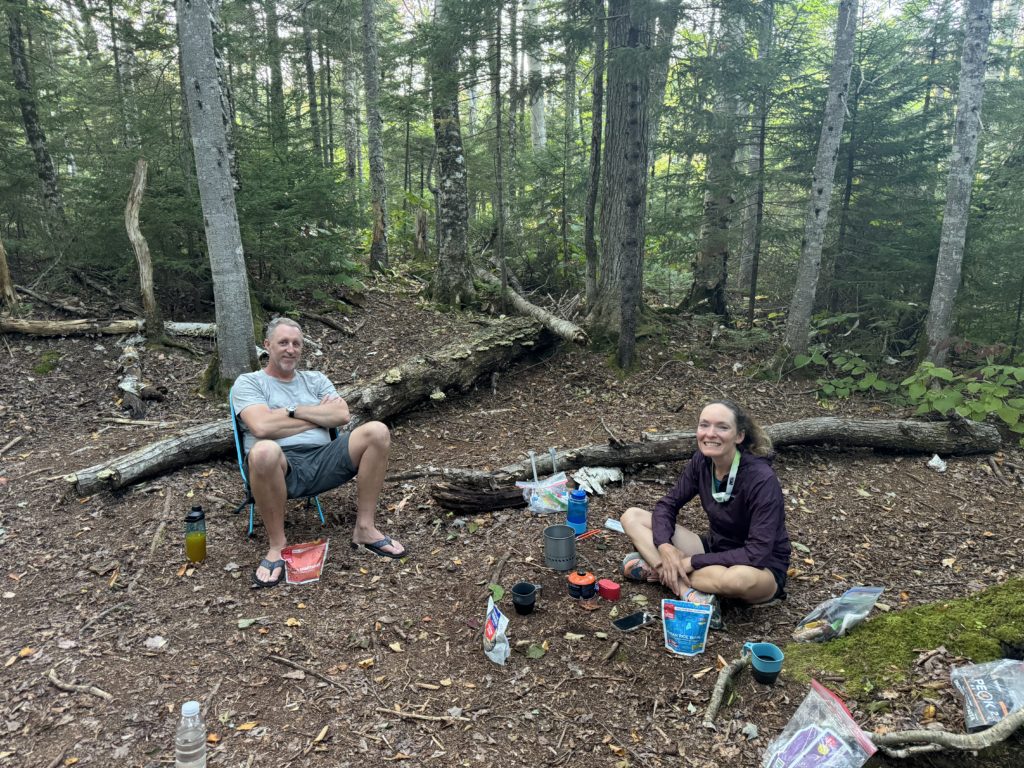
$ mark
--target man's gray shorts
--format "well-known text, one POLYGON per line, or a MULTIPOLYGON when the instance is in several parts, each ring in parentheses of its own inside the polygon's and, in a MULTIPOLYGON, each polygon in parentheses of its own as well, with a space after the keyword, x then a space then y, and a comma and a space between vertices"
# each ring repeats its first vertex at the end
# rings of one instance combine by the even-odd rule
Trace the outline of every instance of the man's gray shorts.
POLYGON ((357 470, 354 466, 348 449, 350 432, 342 432, 336 439, 322 446, 297 448, 284 448, 283 452, 288 464, 286 479, 288 498, 302 498, 308 496, 314 496, 342 485, 356 476, 357 470))

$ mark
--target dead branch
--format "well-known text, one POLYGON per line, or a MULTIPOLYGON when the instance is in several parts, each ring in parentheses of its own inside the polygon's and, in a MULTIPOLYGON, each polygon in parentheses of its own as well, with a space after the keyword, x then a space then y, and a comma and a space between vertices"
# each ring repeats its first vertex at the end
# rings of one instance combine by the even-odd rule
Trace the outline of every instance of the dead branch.
POLYGON ((301 316, 309 318, 329 327, 339 331, 349 336, 353 336, 355 331, 343 325, 339 322, 327 316, 303 310, 301 316))
POLYGON ((87 693, 109 701, 113 698, 112 695, 92 685, 68 683, 57 678, 55 669, 51 668, 48 673, 44 676, 49 682, 59 689, 69 692, 80 693, 87 693))
MULTIPOLYGON (((558 317, 538 306, 531 303, 509 286, 505 291, 505 297, 519 313, 535 320, 543 325, 556 335, 568 341, 582 345, 588 344, 589 339, 585 331, 571 322, 558 317)), ((499 280, 485 270, 479 269, 475 272, 478 278, 491 286, 501 290, 501 284, 499 280)))
POLYGON ((2 447, 0 447, 0 457, 7 451, 25 438, 23 435, 15 437, 8 442, 2 447))
POLYGON ((284 657, 273 655, 268 655, 269 659, 278 663, 300 671, 344 691, 351 696, 352 692, 348 687, 322 674, 312 670, 284 657))
POLYGON ((614 657, 620 646, 620 641, 616 640, 612 644, 608 651, 607 651, 603 657, 603 660, 606 662, 610 660, 614 657))
POLYGON ((20 286, 14 286, 14 290, 54 308, 77 317, 88 317, 96 312, 80 305, 71 303, 74 299, 58 299, 47 296, 27 287, 18 285, 20 286))
POLYGON ((160 313, 154 292, 152 262, 148 244, 139 226, 139 212, 145 188, 147 172, 147 161, 140 157, 137 161, 124 215, 126 229, 138 264, 140 287, 147 330, 147 337, 152 343, 159 340, 160 313))
POLYGON ((376 707, 375 711, 395 716, 400 718, 434 722, 472 722, 469 718, 458 716, 441 716, 425 715, 397 710, 390 709, 385 707, 376 707))
POLYGON ((751 658, 750 654, 745 653, 721 669, 706 710, 703 722, 705 728, 715 730, 714 720, 721 706, 726 689, 736 674, 750 663, 751 658))
POLYGON ((970 734, 920 729, 916 730, 898 731, 882 734, 868 734, 877 747, 884 750, 894 747, 913 744, 936 745, 942 748, 973 751, 984 749, 1005 740, 1024 723, 1024 708, 1017 710, 986 730, 970 734))

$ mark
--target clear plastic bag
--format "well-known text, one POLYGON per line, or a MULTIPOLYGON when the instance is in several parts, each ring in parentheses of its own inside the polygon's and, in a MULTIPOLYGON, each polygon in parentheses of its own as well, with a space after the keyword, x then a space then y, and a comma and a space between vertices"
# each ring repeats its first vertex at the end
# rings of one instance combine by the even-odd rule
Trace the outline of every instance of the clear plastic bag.
POLYGON ((832 692, 813 679, 811 689, 780 735, 768 745, 762 760, 762 768, 859 768, 876 752, 876 747, 855 722, 843 702, 832 692))
POLYGON ((1024 707, 1024 662, 1011 659, 1001 659, 987 663, 966 665, 951 670, 951 682, 964 699, 965 727, 970 732, 982 730, 995 724, 1013 712, 1024 707))
POLYGON ((884 587, 857 586, 847 590, 842 596, 825 601, 816 606, 798 625, 792 634, 795 641, 802 642, 820 642, 844 635, 853 627, 863 622, 871 611, 884 587))
POLYGON ((568 507, 569 492, 567 486, 567 477, 565 472, 558 472, 546 478, 535 481, 517 481, 515 485, 523 490, 523 496, 527 500, 529 509, 536 514, 549 514, 555 512, 566 512, 568 507))

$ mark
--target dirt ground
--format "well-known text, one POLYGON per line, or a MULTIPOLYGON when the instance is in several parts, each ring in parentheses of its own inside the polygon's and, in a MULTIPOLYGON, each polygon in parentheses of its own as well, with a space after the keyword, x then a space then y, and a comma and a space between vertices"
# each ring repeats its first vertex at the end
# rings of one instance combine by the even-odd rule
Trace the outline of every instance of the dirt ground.
MULTIPOLYGON (((165 401, 151 403, 143 424, 125 423, 115 397, 116 337, 34 338, 8 335, 0 349, 6 370, 0 384, 0 546, 4 558, 0 607, 0 766, 169 765, 177 710, 185 699, 200 699, 211 736, 210 766, 500 765, 515 766, 754 766, 808 691, 784 673, 772 689, 741 675, 712 732, 701 725, 720 659, 733 660, 748 639, 786 643, 796 622, 819 602, 859 583, 884 585, 883 602, 892 610, 968 593, 1021 574, 1021 483, 995 477, 985 457, 953 458, 943 475, 926 468, 927 458, 819 448, 781 449, 774 463, 787 495, 789 534, 810 552, 795 552, 787 602, 771 608, 726 612, 727 630, 711 634, 707 651, 694 659, 668 655, 657 626, 622 635, 610 626, 611 613, 654 607, 663 594, 658 586, 623 584, 623 601, 584 612, 568 595, 563 577, 544 567, 540 530, 550 521, 515 510, 459 518, 445 514, 429 498, 430 478, 386 483, 379 526, 406 544, 412 555, 400 563, 349 550, 355 491, 350 486, 325 494, 326 531, 298 505, 289 513, 293 543, 328 535, 331 549, 323 579, 313 585, 251 591, 248 576, 266 549, 261 530, 247 539, 244 516, 230 514, 243 492, 233 456, 193 465, 118 492, 78 498, 62 477, 193 425, 227 417, 226 406, 197 394, 206 359, 175 349, 143 351, 144 375, 168 389, 165 401), (486 659, 480 647, 488 584, 502 561, 497 581, 506 588, 523 579, 544 585, 536 613, 522 618, 503 597, 514 652, 503 667, 486 659), (209 555, 199 566, 185 566, 181 518, 197 502, 207 510, 209 555), (539 659, 521 652, 531 644, 547 649, 539 659)), ((609 433, 634 441, 642 431, 692 428, 700 403, 726 395, 744 403, 765 424, 818 415, 907 416, 870 401, 819 405, 806 382, 763 383, 746 377, 761 350, 725 350, 712 326, 683 316, 668 320, 663 336, 644 340, 636 372, 622 378, 598 352, 562 347, 519 363, 473 390, 424 407, 393 422, 392 474, 407 473, 422 465, 487 469, 523 459, 528 452, 605 442, 609 433)), ((365 305, 347 320, 355 337, 309 322, 306 333, 323 348, 306 360, 343 386, 458 338, 468 320, 431 311, 410 286, 385 285, 367 290, 365 305)), ((934 714, 905 689, 885 712, 853 709, 864 729, 940 726, 961 732, 962 712, 949 690, 933 690, 934 714)), ((653 505, 682 468, 681 464, 641 467, 590 505, 591 524, 618 516, 629 504, 653 505)), ((608 531, 579 544, 580 563, 600 577, 616 577, 627 542, 608 531)), ((692 504, 683 516, 700 530, 704 515, 692 504)), ((1022 453, 1008 445, 1004 458, 1022 466, 1022 453)), ((841 694, 844 680, 835 673, 824 681, 841 694)))

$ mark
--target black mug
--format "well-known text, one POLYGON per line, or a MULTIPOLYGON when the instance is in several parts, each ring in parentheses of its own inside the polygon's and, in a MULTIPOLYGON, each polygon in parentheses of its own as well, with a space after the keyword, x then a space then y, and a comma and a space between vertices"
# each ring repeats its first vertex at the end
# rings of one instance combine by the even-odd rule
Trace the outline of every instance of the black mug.
POLYGON ((533 612, 536 604, 537 592, 541 589, 540 585, 535 584, 528 582, 519 582, 512 587, 512 599, 515 611, 521 615, 527 615, 533 612))

